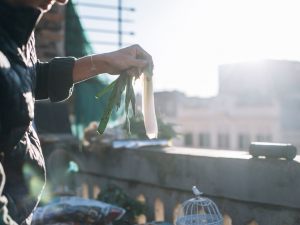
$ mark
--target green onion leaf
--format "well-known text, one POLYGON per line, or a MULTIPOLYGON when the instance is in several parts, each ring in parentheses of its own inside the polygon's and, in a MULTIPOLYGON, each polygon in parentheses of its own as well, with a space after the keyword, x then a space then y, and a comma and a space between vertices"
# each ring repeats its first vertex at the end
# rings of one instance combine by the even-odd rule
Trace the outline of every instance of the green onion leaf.
POLYGON ((118 80, 115 80, 107 86, 97 93, 95 97, 98 99, 104 95, 105 94, 112 89, 117 81, 118 80))
MULTIPOLYGON (((108 101, 108 103, 105 109, 104 110, 103 115, 100 121, 100 123, 97 130, 101 134, 103 134, 106 127, 108 123, 110 116, 112 112, 112 110, 117 100, 117 92, 119 88, 118 89, 118 85, 115 85, 114 84, 112 92, 108 101)), ((117 84, 117 82, 115 83, 117 84)))

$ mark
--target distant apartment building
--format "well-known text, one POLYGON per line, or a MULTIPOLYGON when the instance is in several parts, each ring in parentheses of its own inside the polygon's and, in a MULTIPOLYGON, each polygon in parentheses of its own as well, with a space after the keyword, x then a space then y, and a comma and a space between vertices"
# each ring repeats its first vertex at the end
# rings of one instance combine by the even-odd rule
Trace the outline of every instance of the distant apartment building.
POLYGON ((174 145, 204 148, 240 150, 248 150, 250 142, 257 141, 293 143, 300 151, 300 63, 288 61, 266 60, 267 61, 240 63, 219 66, 219 86, 220 88, 218 96, 211 98, 204 98, 186 97, 183 93, 177 92, 159 92, 155 93, 156 111, 165 121, 176 124, 176 129, 182 135, 174 141, 174 145))

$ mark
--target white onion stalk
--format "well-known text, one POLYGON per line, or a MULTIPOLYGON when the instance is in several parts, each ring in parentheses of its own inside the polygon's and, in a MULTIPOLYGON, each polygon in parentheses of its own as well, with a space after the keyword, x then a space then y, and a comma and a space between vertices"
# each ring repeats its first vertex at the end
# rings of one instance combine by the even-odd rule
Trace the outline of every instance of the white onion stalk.
POLYGON ((152 76, 149 72, 145 72, 142 76, 143 89, 142 106, 142 110, 144 117, 144 123, 146 131, 146 133, 149 139, 157 138, 158 132, 157 120, 156 118, 154 102, 153 85, 152 76))

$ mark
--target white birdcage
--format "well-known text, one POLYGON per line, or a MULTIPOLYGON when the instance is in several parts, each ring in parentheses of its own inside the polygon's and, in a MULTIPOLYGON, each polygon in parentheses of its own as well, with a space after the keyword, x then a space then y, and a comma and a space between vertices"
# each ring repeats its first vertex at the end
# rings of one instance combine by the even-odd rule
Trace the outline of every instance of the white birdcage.
POLYGON ((207 198, 201 197, 201 192, 194 186, 192 190, 196 197, 188 200, 183 203, 176 220, 174 225, 223 225, 223 219, 216 204, 211 200, 207 198))

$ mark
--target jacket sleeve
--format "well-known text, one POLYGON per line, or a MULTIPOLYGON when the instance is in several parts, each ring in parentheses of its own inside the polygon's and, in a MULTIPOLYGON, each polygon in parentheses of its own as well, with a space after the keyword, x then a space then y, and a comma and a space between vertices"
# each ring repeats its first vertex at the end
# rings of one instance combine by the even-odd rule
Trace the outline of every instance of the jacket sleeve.
POLYGON ((57 102, 62 101, 68 98, 72 94, 73 86, 73 79, 72 75, 75 62, 75 57, 57 57, 48 62, 37 62, 36 69, 36 79, 35 98, 38 100, 51 98, 49 99, 53 102, 57 102))

